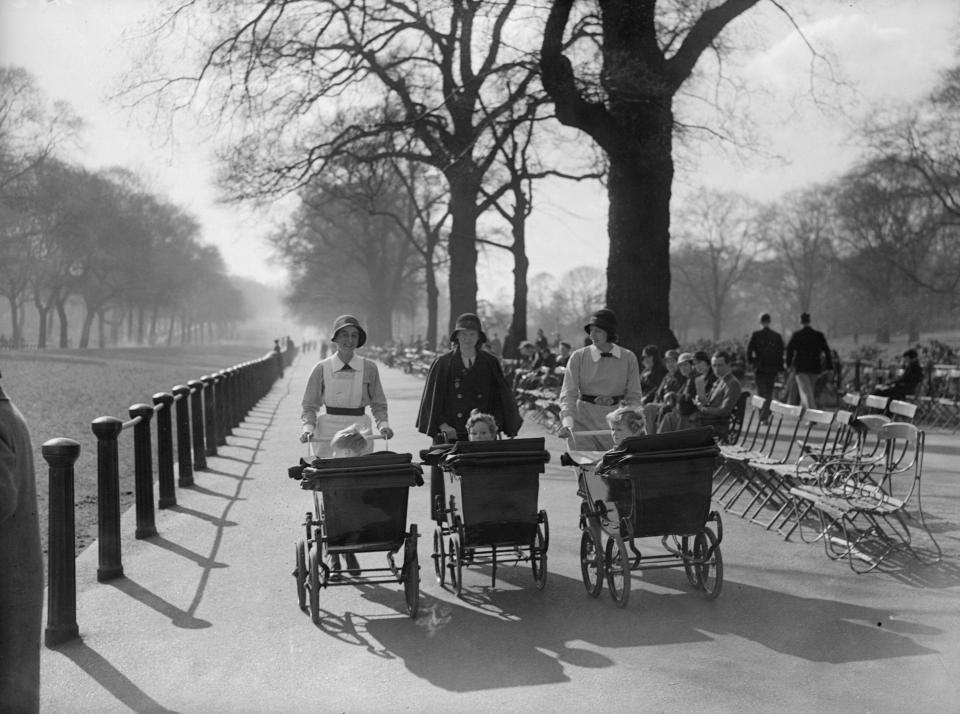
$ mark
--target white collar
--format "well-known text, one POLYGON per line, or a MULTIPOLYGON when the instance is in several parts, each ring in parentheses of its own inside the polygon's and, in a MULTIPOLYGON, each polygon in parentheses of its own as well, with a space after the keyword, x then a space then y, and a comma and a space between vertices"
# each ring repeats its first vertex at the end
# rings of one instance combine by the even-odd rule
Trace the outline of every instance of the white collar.
MULTIPOLYGON (((334 372, 340 371, 346 364, 340 359, 339 352, 335 352, 332 358, 332 367, 334 372)), ((350 363, 352 369, 358 369, 358 365, 363 365, 362 358, 354 352, 354 355, 350 363)))
MULTIPOLYGON (((601 350, 598 349, 595 344, 591 344, 588 348, 592 361, 597 363, 601 358, 601 350)), ((618 359, 621 357, 621 350, 619 346, 614 343, 611 350, 609 352, 614 357, 618 359)))

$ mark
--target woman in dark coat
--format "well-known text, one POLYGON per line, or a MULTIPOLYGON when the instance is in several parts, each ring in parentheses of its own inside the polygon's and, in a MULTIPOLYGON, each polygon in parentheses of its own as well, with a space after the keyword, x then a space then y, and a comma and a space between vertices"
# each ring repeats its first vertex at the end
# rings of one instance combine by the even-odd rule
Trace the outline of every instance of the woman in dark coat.
MULTIPOLYGON (((479 318, 475 314, 467 313, 458 316, 450 341, 454 348, 435 359, 427 375, 416 425, 420 432, 429 436, 437 443, 468 439, 466 423, 473 409, 493 415, 501 432, 510 438, 516 436, 522 423, 511 388, 504 375, 499 360, 487 351, 480 348, 486 340, 479 318)), ((442 513, 437 511, 438 500, 443 503, 443 475, 439 468, 434 467, 431 476, 431 504, 435 520, 442 520, 442 513)))

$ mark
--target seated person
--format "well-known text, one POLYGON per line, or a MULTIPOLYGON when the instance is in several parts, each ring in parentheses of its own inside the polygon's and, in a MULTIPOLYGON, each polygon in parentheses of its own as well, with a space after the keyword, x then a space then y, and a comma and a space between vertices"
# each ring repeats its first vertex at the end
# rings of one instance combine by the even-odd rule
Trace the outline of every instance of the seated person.
POLYGON ((666 372, 650 400, 644 401, 643 410, 646 427, 646 433, 651 435, 658 433, 659 423, 665 414, 672 408, 676 406, 676 399, 670 407, 665 408, 665 395, 671 392, 675 395, 680 392, 686 382, 686 378, 680 371, 678 362, 680 355, 678 350, 672 349, 665 352, 663 362, 666 372))
POLYGON ((697 413, 696 401, 697 393, 696 381, 697 375, 694 365, 694 355, 688 352, 680 353, 678 360, 679 371, 681 375, 682 387, 676 392, 677 404, 677 410, 682 424, 681 428, 689 428, 691 416, 697 413))
POLYGON ((914 349, 907 349, 902 356, 902 372, 893 383, 879 386, 873 390, 873 394, 887 397, 891 399, 904 400, 908 395, 913 394, 923 381, 924 373, 919 361, 918 352, 914 349))
POLYGON ((684 421, 679 411, 677 393, 673 392, 666 392, 663 397, 663 401, 660 408, 659 419, 657 426, 657 433, 663 433, 681 430, 685 428, 684 421))
POLYGON ((614 448, 618 447, 626 438, 633 436, 641 436, 646 433, 643 412, 638 408, 623 406, 607 414, 606 419, 611 430, 611 434, 614 444, 614 448))
MULTIPOLYGON (((365 430, 357 424, 353 424, 336 432, 331 440, 332 458, 347 458, 359 456, 371 453, 373 444, 368 440, 365 430)), ((331 580, 339 579, 341 567, 339 554, 331 554, 329 565, 331 573, 331 580)), ((355 554, 346 553, 345 557, 348 571, 355 576, 360 574, 360 566, 355 554)))
POLYGON ((496 440, 498 429, 495 418, 492 415, 484 413, 477 409, 473 409, 466 423, 469 441, 479 441, 496 440))
POLYGON ((739 381, 733 376, 729 355, 722 351, 716 351, 711 358, 711 370, 716 376, 716 380, 704 399, 697 397, 695 401, 697 408, 697 413, 691 416, 691 423, 703 426, 713 426, 716 438, 724 439, 729 432, 730 417, 738 402, 742 389, 739 381))
POLYGON ((559 352, 556 358, 556 366, 565 368, 569 359, 573 347, 567 341, 562 341, 559 345, 559 352))

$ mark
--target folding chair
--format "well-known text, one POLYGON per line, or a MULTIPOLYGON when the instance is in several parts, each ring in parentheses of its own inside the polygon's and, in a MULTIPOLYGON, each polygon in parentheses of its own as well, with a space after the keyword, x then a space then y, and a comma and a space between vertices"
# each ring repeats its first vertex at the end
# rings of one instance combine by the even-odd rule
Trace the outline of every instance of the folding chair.
POLYGON ((741 480, 740 486, 729 499, 717 498, 725 510, 739 516, 744 517, 759 499, 764 499, 776 485, 769 480, 766 473, 759 468, 765 465, 785 463, 790 459, 798 434, 803 407, 798 405, 791 405, 772 400, 770 407, 770 421, 774 434, 765 439, 765 450, 760 452, 750 452, 726 459, 731 467, 736 469, 741 480), (739 511, 734 510, 734 505, 745 494, 751 497, 746 507, 739 511), (786 444, 780 447, 780 438, 785 419, 788 422, 786 444), (793 428, 790 432, 789 421, 793 421, 793 428))
POLYGON ((859 415, 862 401, 862 397, 860 393, 856 392, 846 392, 841 399, 841 403, 852 412, 854 416, 859 415))
POLYGON ((814 501, 814 506, 821 514, 826 552, 831 558, 846 557, 853 572, 865 573, 880 567, 889 555, 899 550, 905 550, 922 563, 941 562, 942 551, 926 523, 921 500, 921 483, 925 438, 924 433, 911 424, 892 422, 880 427, 879 436, 884 445, 884 460, 882 469, 853 470, 845 474, 843 479, 824 485, 821 496, 814 501), (911 523, 923 530, 931 545, 931 557, 926 557, 914 545, 911 523))
POLYGON ((714 484, 713 488, 714 496, 732 479, 736 480, 737 472, 727 462, 727 458, 739 459, 743 454, 753 452, 758 446, 758 442, 764 443, 770 429, 770 422, 761 422, 761 414, 765 399, 758 395, 751 395, 749 415, 746 426, 741 429, 740 440, 734 444, 719 444, 721 460, 714 474, 714 484))
POLYGON ((887 406, 887 411, 892 421, 900 422, 913 423, 918 409, 918 404, 905 401, 891 399, 887 406))
POLYGON ((863 414, 886 414, 887 408, 890 398, 885 396, 871 394, 864 396, 863 403, 863 414))

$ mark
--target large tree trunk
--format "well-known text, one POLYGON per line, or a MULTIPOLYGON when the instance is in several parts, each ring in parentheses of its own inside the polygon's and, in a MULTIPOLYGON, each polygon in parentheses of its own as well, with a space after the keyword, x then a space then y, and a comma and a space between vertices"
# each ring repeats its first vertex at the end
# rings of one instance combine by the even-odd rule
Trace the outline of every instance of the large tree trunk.
POLYGON ((93 323, 96 313, 87 306, 82 325, 79 343, 79 348, 84 349, 89 349, 90 335, 93 323))
POLYGON ((451 333, 457 317, 466 312, 477 313, 477 279, 476 275, 477 257, 476 234, 477 209, 476 204, 479 188, 478 183, 468 176, 465 169, 453 169, 447 173, 450 186, 450 208, 452 220, 448 243, 448 249, 450 261, 449 278, 450 314, 447 334, 451 333))
POLYGON ((671 279, 669 250, 670 206, 673 166, 671 147, 672 116, 667 109, 658 137, 645 142, 643 147, 631 152, 626 151, 609 154, 610 174, 608 187, 609 205, 608 231, 610 242, 607 272, 607 306, 617 314, 620 343, 636 352, 647 344, 655 344, 663 350, 676 347, 677 341, 670 327, 669 314, 669 299, 671 279))
POLYGON ((19 345, 22 338, 22 322, 20 319, 20 315, 18 302, 15 297, 8 296, 8 301, 10 306, 11 326, 12 331, 11 338, 11 345, 15 348, 19 345))
POLYGON ((38 328, 37 349, 41 350, 46 349, 46 347, 48 328, 47 318, 50 309, 49 306, 42 306, 39 302, 35 302, 38 316, 38 328))

